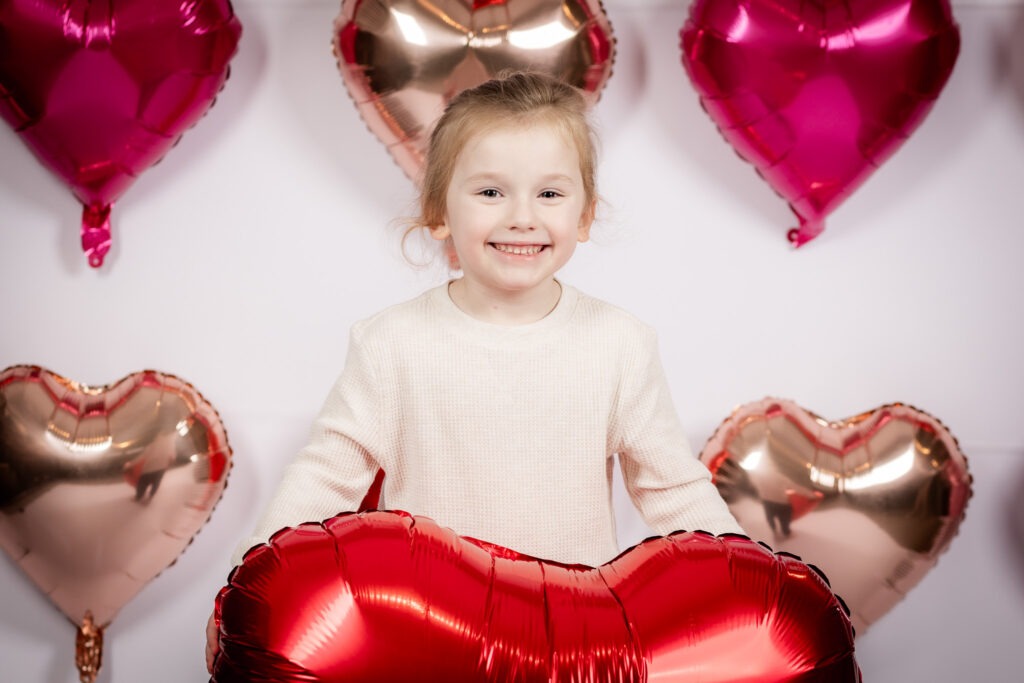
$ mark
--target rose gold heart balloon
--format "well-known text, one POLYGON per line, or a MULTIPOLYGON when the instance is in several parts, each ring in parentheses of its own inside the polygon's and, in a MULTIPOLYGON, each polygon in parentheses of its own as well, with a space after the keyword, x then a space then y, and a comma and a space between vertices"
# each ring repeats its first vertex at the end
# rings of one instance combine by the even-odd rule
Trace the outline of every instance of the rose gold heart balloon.
POLYGON ((957 441, 937 419, 908 405, 893 403, 839 422, 829 422, 787 400, 769 398, 740 406, 724 421, 702 450, 701 459, 711 469, 718 487, 738 521, 753 538, 774 539, 776 549, 787 550, 822 568, 850 608, 852 621, 859 633, 890 610, 932 568, 957 533, 971 493, 972 480, 957 441))
MULTIPOLYGON (((81 385, 36 366, 12 366, 0 373, 0 545, 50 600, 75 624, 80 626, 79 649, 99 657, 102 630, 145 585, 176 560, 210 516, 223 491, 231 464, 231 450, 217 412, 191 385, 175 377, 153 371, 136 372, 114 384, 98 388, 81 385)), ((79 661, 80 671, 96 670, 99 662, 79 661)))
POLYGON ((413 181, 418 179, 432 126, 452 97, 509 69, 541 71, 578 87, 595 103, 611 73, 614 56, 613 30, 599 0, 441 0, 432 3, 415 0, 343 0, 340 14, 335 21, 334 51, 344 83, 371 131, 383 142, 398 164, 413 181))

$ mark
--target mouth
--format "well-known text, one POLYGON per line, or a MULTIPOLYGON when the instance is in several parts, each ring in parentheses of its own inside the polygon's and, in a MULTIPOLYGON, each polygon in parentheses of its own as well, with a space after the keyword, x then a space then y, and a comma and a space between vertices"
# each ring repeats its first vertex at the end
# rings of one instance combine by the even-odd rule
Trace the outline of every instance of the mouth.
POLYGON ((507 254, 521 256, 532 256, 538 254, 550 245, 540 244, 518 244, 496 243, 492 242, 488 244, 498 251, 507 254))

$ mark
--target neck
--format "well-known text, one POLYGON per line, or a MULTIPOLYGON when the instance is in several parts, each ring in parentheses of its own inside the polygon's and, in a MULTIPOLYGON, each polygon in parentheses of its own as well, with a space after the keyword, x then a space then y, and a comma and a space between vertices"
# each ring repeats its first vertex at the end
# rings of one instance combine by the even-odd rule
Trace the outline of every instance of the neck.
POLYGON ((492 292, 478 289, 461 277, 449 284, 449 296, 458 308, 472 317, 483 322, 508 326, 515 326, 533 323, 547 316, 557 305, 561 297, 562 291, 561 285, 553 277, 548 285, 523 292, 503 293, 497 296, 492 292))

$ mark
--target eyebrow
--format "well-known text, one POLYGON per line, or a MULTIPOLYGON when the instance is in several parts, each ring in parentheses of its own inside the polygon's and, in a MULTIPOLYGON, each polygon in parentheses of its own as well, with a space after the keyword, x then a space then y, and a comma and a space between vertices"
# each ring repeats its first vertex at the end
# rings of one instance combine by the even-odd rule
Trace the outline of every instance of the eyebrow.
MULTIPOLYGON (((503 179, 500 172, 485 171, 470 175, 465 178, 464 182, 472 183, 498 181, 503 179)), ((574 179, 572 176, 562 173, 552 173, 541 177, 542 183, 559 181, 572 183, 574 179)))

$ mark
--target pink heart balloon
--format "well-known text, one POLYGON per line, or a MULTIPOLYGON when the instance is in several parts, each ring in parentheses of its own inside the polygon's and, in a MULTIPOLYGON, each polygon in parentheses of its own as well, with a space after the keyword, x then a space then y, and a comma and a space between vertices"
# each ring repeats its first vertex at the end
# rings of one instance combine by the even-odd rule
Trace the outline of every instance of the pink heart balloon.
POLYGON ((222 494, 231 464, 231 450, 216 410, 190 385, 177 377, 152 371, 138 372, 106 387, 87 387, 35 366, 12 366, 0 372, 0 546, 73 624, 95 624, 100 632, 144 586, 178 558, 211 515, 222 494))
POLYGON ((889 611, 927 574, 954 538, 964 517, 972 483, 966 460, 952 434, 934 417, 904 404, 889 404, 841 421, 828 421, 787 400, 770 398, 741 405, 721 425, 702 450, 701 458, 712 472, 719 490, 743 528, 753 537, 771 539, 774 547, 797 554, 822 569, 850 608, 852 621, 859 634, 889 611))
POLYGON ((815 570, 792 556, 777 554, 750 539, 693 532, 649 539, 598 568, 543 561, 506 548, 459 536, 426 518, 395 511, 340 515, 327 521, 283 530, 266 543, 249 551, 217 598, 221 653, 214 665, 215 683, 347 683, 393 681, 643 682, 728 681, 735 683, 807 682, 854 683, 861 678, 854 656, 853 635, 844 607, 815 570))
POLYGON ((727 141, 791 207, 801 224, 789 232, 789 239, 798 247, 822 233, 825 217, 862 184, 921 124, 951 75, 959 50, 959 34, 948 0, 695 0, 681 34, 683 64, 700 97, 701 103, 727 141))
POLYGON ((369 128, 382 142, 409 178, 418 180, 431 130, 448 102, 460 91, 480 84, 507 69, 542 71, 578 87, 595 103, 611 73, 614 56, 612 28, 600 0, 439 0, 427 3, 410 0, 344 0, 335 24, 334 50, 345 85, 369 128))
POLYGON ((227 0, 0 0, 0 113, 44 165, 66 183, 84 206, 81 231, 82 246, 92 267, 99 267, 110 247, 110 209, 143 171, 156 163, 209 108, 228 77, 228 62, 235 52, 242 28, 227 0))

